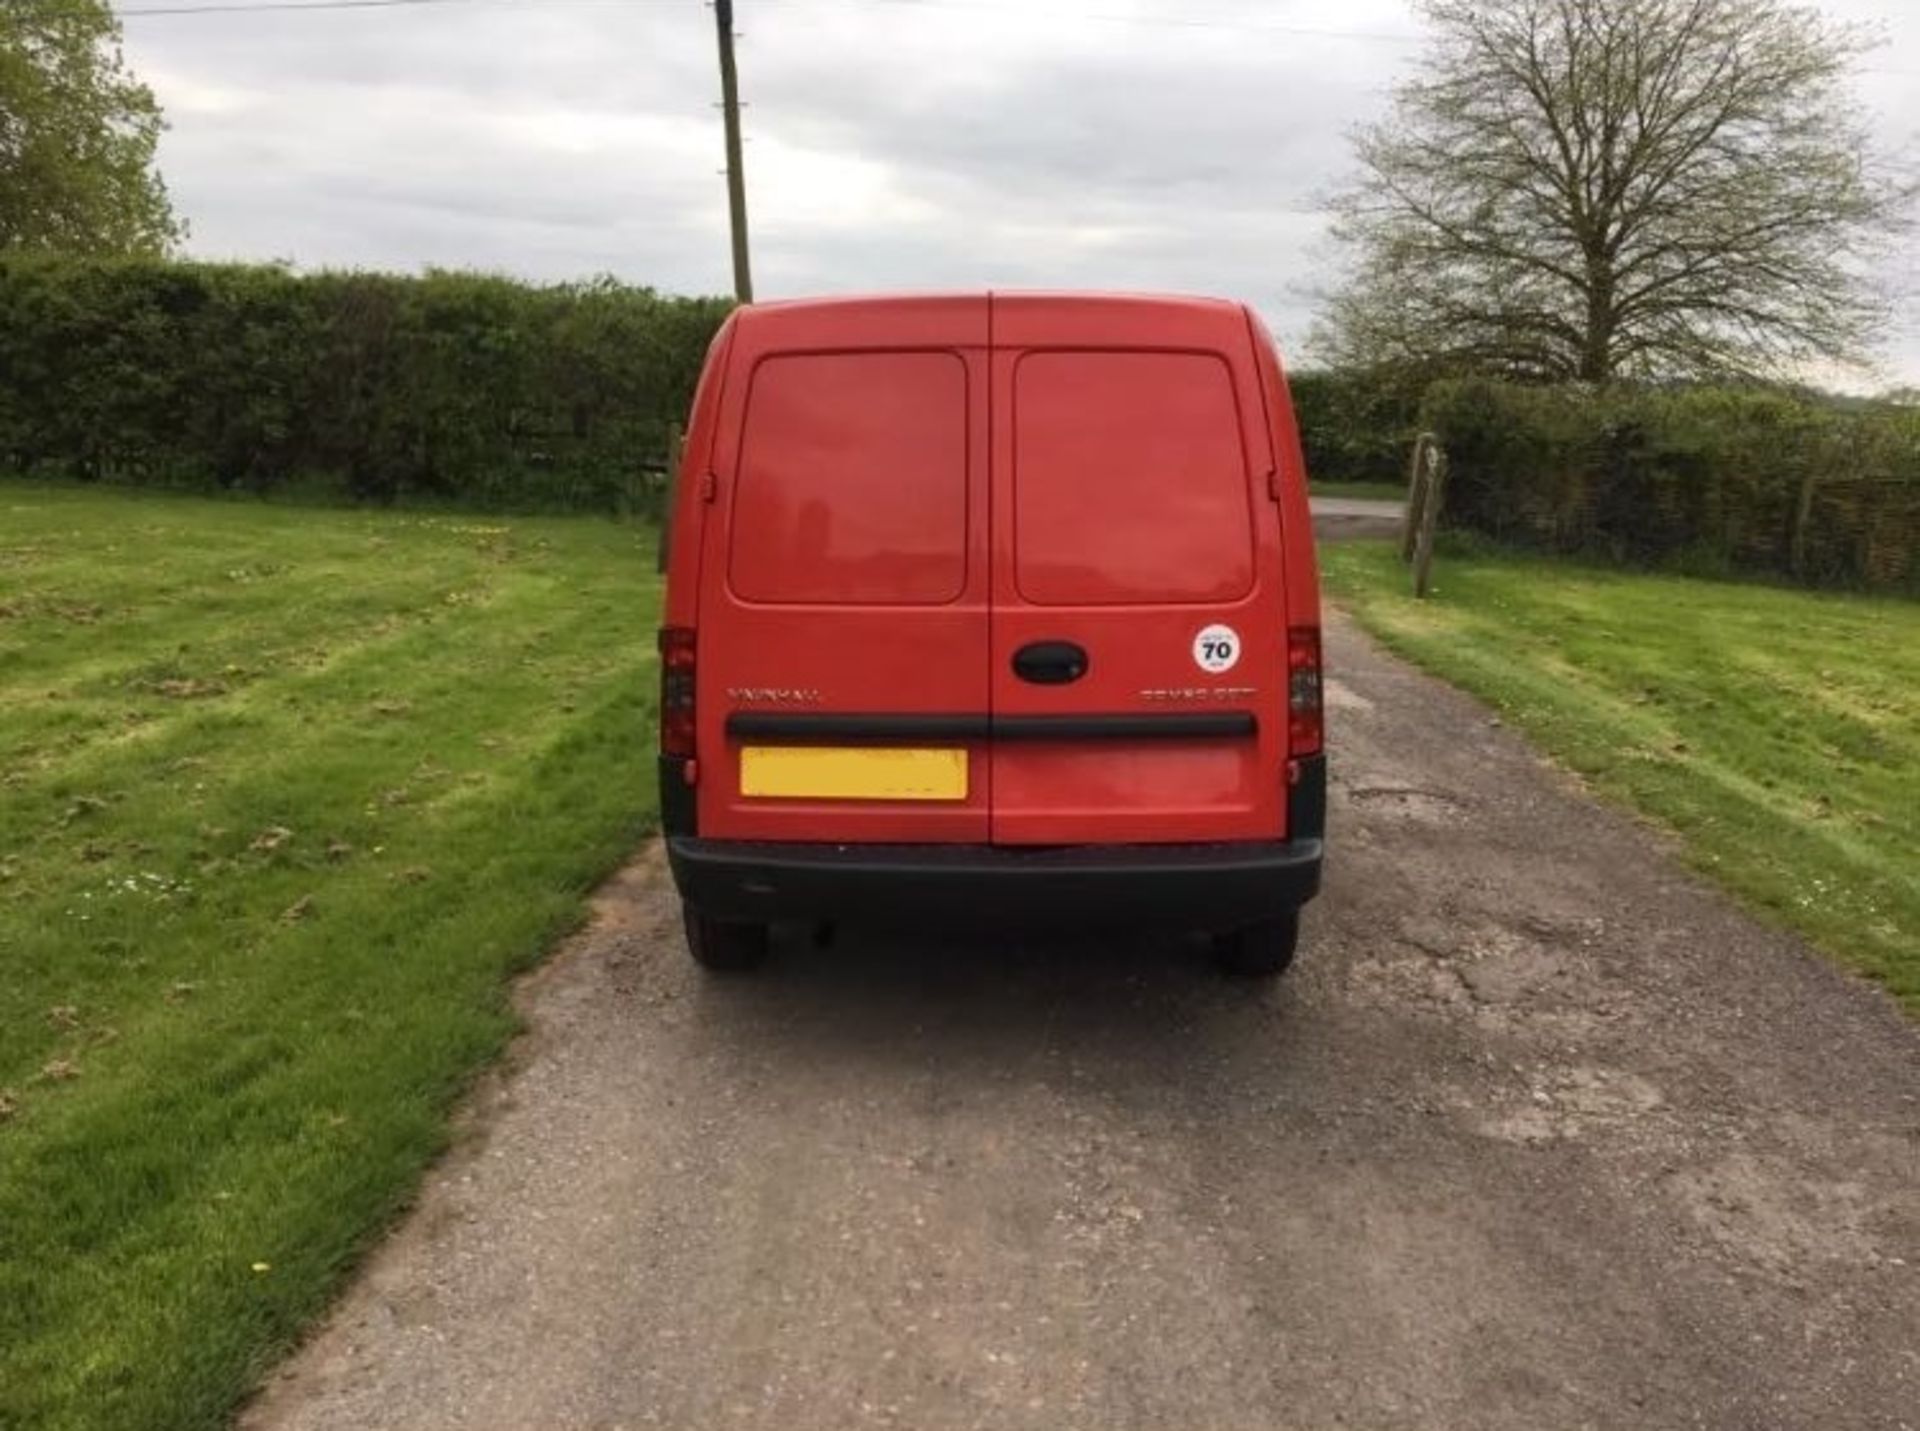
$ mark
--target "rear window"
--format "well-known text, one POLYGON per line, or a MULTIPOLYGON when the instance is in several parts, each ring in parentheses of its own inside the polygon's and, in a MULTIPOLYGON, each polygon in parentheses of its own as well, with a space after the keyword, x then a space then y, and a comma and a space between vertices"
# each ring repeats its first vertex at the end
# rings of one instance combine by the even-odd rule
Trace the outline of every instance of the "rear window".
POLYGON ((751 379, 733 509, 728 584, 742 598, 771 603, 878 604, 941 604, 959 598, 966 581, 967 501, 967 371, 959 355, 943 352, 783 355, 758 363, 751 379))
POLYGON ((1019 361, 1015 377, 1015 565, 1019 592, 1029 602, 1048 604, 1195 603, 1237 599, 1252 591, 1254 575, 1250 498, 1231 370, 1219 357, 1193 352, 1030 352, 1019 361))

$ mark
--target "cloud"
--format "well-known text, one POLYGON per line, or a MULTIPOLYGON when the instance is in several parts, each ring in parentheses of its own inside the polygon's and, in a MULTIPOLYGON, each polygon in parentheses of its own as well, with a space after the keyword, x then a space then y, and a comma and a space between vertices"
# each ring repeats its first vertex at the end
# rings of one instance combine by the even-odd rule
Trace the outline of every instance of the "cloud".
MULTIPOLYGON (((1347 167, 1346 132, 1382 111, 1389 86, 1418 60, 1418 30, 1401 0, 737 0, 756 287, 764 295, 989 285, 1171 289, 1247 297, 1294 343, 1306 333, 1328 258, 1319 201, 1347 167)), ((606 272, 673 291, 718 292, 730 286, 712 14, 696 0, 483 0, 415 8, 128 19, 128 57, 159 94, 173 124, 161 147, 162 168, 202 255, 383 268, 472 267, 552 279, 606 272)), ((1849 16, 1886 20, 1891 41, 1861 85, 1890 149, 1909 144, 1920 127, 1920 17, 1895 1, 1835 0, 1849 16)), ((1920 312, 1905 307, 1894 369, 1920 378, 1920 312)))

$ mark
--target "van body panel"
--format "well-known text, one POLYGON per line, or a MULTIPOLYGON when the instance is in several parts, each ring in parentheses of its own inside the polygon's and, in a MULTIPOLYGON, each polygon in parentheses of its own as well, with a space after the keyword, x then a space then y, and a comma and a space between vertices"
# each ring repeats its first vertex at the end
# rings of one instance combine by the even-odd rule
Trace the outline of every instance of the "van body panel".
POLYGON ((1283 373, 1264 326, 1243 305, 1204 300, 1066 293, 775 302, 737 309, 716 335, 695 397, 674 506, 665 623, 696 650, 683 686, 696 694, 661 768, 674 875, 690 905, 728 919, 1003 905, 1020 915, 1157 912, 1222 930, 1296 909, 1318 889, 1326 768, 1316 745, 1289 751, 1289 631, 1318 630, 1319 601, 1303 460, 1283 373))
POLYGON ((685 439, 670 494, 673 509, 665 533, 669 546, 662 624, 669 627, 693 628, 697 620, 701 548, 708 504, 703 500, 702 479, 710 470, 718 433, 721 396, 729 376, 732 341, 739 319, 738 310, 725 319, 710 344, 693 397, 685 439))
POLYGON ((987 840, 991 770, 984 736, 957 743, 966 754, 966 797, 929 800, 749 796, 741 790, 742 751, 749 746, 798 742, 861 747, 859 737, 763 737, 728 729, 733 713, 852 714, 877 718, 987 713, 987 560, 986 299, 931 298, 874 302, 774 304, 739 311, 711 465, 714 519, 707 522, 699 575, 697 826, 703 836, 742 839, 941 843, 987 840))
POLYGON ((1261 391, 1273 444, 1275 471, 1271 485, 1278 506, 1282 529, 1290 539, 1282 542, 1281 553, 1289 625, 1319 628, 1321 621, 1320 589, 1312 536, 1313 530, 1307 469, 1296 417, 1277 347, 1263 321, 1249 309, 1246 317, 1261 378, 1261 391))
POLYGON ((1195 712, 1244 716, 1247 728, 1236 734, 1051 742, 993 741, 992 841, 997 844, 1168 843, 1278 838, 1284 833, 1285 696, 1283 659, 1286 624, 1278 513, 1268 490, 1272 448, 1258 368, 1244 310, 1216 302, 995 296, 993 302, 993 504, 992 698, 995 721, 1124 712, 1171 718, 1195 712), (1065 643, 1085 651, 1085 671, 1070 681, 1037 684, 1019 672, 1019 653, 1045 643, 1065 643), (1208 632, 1233 643, 1231 664, 1212 670, 1196 654, 1208 632))

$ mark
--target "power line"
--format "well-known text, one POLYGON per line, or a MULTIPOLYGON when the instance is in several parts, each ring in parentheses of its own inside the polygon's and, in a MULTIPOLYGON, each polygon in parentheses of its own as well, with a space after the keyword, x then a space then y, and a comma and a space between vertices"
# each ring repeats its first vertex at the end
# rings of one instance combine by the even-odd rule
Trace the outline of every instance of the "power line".
MULTIPOLYGON (((1327 38, 1398 44, 1420 43, 1420 35, 1382 31, 1366 31, 1184 15, 1057 10, 1054 17, 1068 20, 1178 28, 1283 34, 1304 37, 1327 38)), ((862 0, 866 3, 951 9, 987 14, 1030 16, 1036 13, 1034 7, 979 3, 968 0, 862 0)))
MULTIPOLYGON (((239 3, 217 3, 153 6, 118 10, 118 16, 123 19, 182 16, 196 16, 239 13, 362 10, 483 3, 512 3, 512 0, 243 0, 239 3)), ((591 0, 592 3, 618 3, 618 0, 591 0)), ((581 3, 581 0, 564 0, 564 3, 581 3)))
MULTIPOLYGON (((1099 23, 1276 34, 1397 44, 1418 43, 1415 35, 1188 16, 1064 10, 1055 12, 1059 19, 1099 23)), ((230 3, 193 3, 120 9, 122 19, 277 12, 366 10, 491 3, 514 5, 516 0, 234 0, 230 3)), ((1035 13, 1031 7, 974 3, 967 0, 857 0, 857 3, 955 10, 983 14, 1029 17, 1035 13)), ((546 0, 550 3, 613 3, 617 0, 546 0)), ((776 0, 774 8, 789 9, 794 0, 776 0)))
MULTIPOLYGON (((1423 44, 1423 35, 1190 16, 1067 10, 1052 12, 1058 18, 1095 23, 1277 35, 1400 46, 1423 44)), ((235 0, 231 3, 200 3, 123 8, 116 13, 124 19, 281 12, 320 12, 494 4, 515 8, 531 8, 530 0, 235 0)), ((937 9, 1029 18, 1038 12, 1034 7, 984 3, 973 0, 841 0, 845 3, 937 9)), ((1920 69, 1866 66, 1857 72, 1864 75, 1920 76, 1920 69)), ((542 0, 542 4, 631 4, 633 0, 542 0)), ((768 8, 793 9, 809 0, 774 0, 768 8)), ((673 0, 651 0, 655 3, 669 3, 673 0)))
POLYGON ((117 13, 123 19, 169 16, 210 15, 214 14, 283 11, 378 9, 464 3, 469 0, 248 0, 248 3, 224 4, 201 4, 123 9, 117 13))

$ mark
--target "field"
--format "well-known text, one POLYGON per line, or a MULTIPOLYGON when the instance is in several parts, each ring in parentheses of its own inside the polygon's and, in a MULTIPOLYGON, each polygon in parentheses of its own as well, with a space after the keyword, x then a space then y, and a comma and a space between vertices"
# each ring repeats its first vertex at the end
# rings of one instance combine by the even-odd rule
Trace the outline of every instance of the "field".
POLYGON ((1483 697, 1593 786, 1679 832, 1691 860, 1756 907, 1888 988, 1920 1013, 1920 871, 1915 862, 1916 811, 1920 811, 1920 604, 1608 570, 1549 560, 1458 551, 1441 554, 1433 600, 1418 604, 1406 596, 1406 575, 1386 543, 1358 543, 1324 548, 1326 587, 1391 648, 1483 697))
POLYGON ((0 1159, 0 1426, 149 1428, 214 1426, 317 1308, 444 1141, 448 1105, 512 1032, 506 980, 580 917, 583 896, 647 831, 655 804, 650 743, 657 588, 649 531, 595 520, 509 520, 329 511, 17 485, 0 486, 0 1159))

